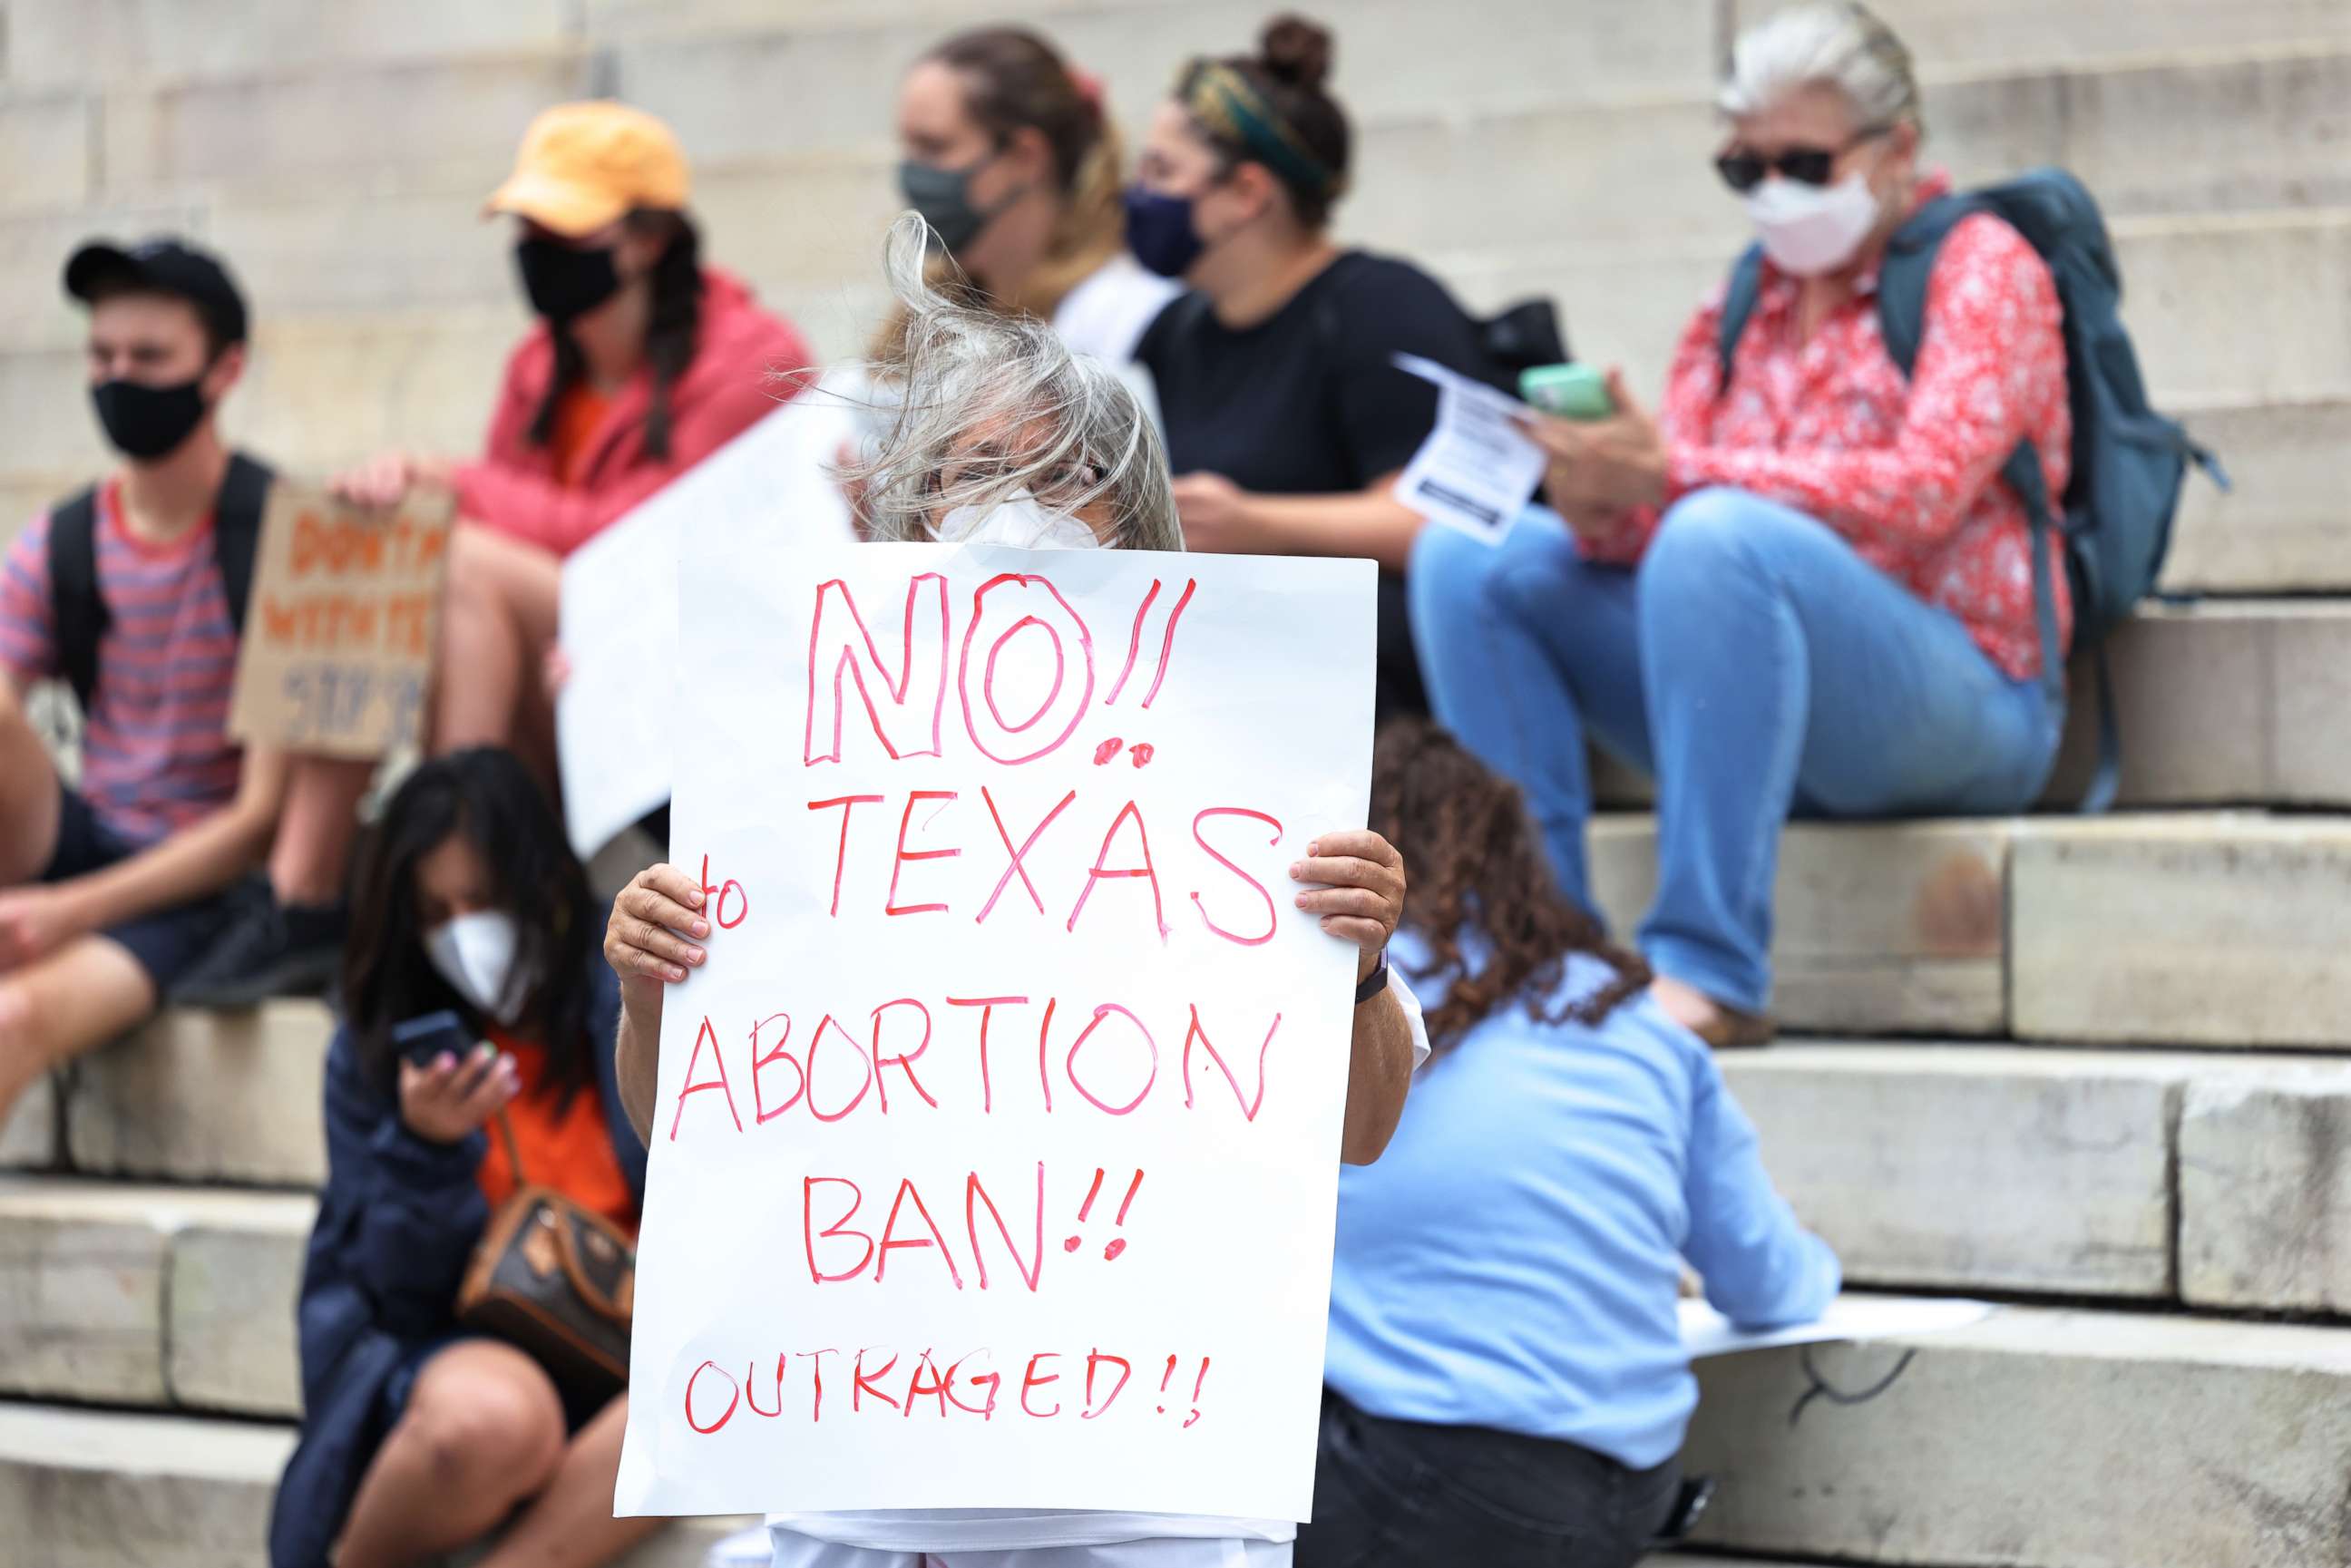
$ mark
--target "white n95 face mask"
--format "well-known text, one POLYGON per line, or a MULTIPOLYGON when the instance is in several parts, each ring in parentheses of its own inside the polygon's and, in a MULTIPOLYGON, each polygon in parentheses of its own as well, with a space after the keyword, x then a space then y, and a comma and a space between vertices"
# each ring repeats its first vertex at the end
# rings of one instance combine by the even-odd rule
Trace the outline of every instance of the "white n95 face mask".
POLYGON ((1878 219, 1878 205, 1864 175, 1857 170, 1828 187, 1813 186, 1780 176, 1769 178, 1742 198, 1767 256, 1778 268, 1792 277, 1810 277, 1833 272, 1852 260, 1878 219))
POLYGON ((1019 491, 988 507, 967 506, 950 509, 935 527, 934 537, 941 543, 1003 545, 1025 549, 1099 549, 1100 541, 1091 528, 1071 514, 1046 510, 1029 492, 1019 491))
POLYGON ((424 945, 428 958, 445 981, 479 1012, 502 1025, 511 1026, 519 1019, 530 982, 517 967, 517 928, 512 916, 501 911, 483 911, 458 916, 425 933, 424 945))

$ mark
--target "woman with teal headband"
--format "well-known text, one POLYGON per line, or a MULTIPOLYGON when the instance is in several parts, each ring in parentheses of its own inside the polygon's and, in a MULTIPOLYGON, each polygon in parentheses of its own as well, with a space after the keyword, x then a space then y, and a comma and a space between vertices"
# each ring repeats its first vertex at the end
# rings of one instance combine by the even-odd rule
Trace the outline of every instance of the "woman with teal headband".
POLYGON ((1144 267, 1183 280, 1193 291, 1159 316, 1136 350, 1156 383, 1187 546, 1195 550, 1367 557, 1382 565, 1379 696, 1383 716, 1426 708, 1405 616, 1402 573, 1423 519, 1390 490, 1436 419, 1435 389, 1393 366, 1396 352, 1414 353, 1478 379, 1504 384, 1473 323, 1437 281, 1406 262, 1337 246, 1327 235, 1332 208, 1349 186, 1351 135, 1345 113, 1324 89, 1332 40, 1322 27, 1286 16, 1265 28, 1257 56, 1192 62, 1154 120, 1127 201, 1129 246, 1144 267))

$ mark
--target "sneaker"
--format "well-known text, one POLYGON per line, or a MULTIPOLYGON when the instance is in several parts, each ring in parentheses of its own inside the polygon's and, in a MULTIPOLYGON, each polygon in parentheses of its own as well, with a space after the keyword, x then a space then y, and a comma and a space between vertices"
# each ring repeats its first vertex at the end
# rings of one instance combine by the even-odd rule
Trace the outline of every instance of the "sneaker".
POLYGON ((340 967, 349 914, 342 904, 325 906, 282 905, 266 892, 241 907, 205 956, 172 988, 174 1003, 219 1008, 252 1007, 275 997, 320 997, 330 988, 340 967))

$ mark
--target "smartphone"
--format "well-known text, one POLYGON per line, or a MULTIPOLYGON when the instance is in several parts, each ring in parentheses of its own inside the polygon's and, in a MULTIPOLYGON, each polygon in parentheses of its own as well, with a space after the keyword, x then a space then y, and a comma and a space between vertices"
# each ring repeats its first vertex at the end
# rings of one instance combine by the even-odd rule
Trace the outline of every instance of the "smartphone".
POLYGON ((1577 361, 1529 368, 1520 377, 1520 393, 1525 402, 1548 413, 1573 420, 1586 421, 1610 418, 1616 412, 1602 371, 1577 361))
POLYGON ((443 1052, 462 1060, 474 1045, 455 1011, 444 1009, 412 1019, 394 1025, 392 1033, 395 1048, 403 1059, 417 1067, 429 1067, 443 1052))

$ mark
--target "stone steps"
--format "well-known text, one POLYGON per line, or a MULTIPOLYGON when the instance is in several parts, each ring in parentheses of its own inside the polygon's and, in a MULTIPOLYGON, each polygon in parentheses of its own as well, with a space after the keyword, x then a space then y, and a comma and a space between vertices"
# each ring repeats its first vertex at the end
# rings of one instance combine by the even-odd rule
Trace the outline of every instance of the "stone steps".
MULTIPOLYGON (((1779 1017, 1792 1032, 2011 1037, 2049 1043, 2259 1050, 2351 1048, 2340 998, 2351 960, 2351 818, 2182 811, 2085 820, 2069 816, 1882 823, 1794 823, 1784 835, 1778 899, 1779 1017)), ((327 1015, 317 1004, 285 1002, 237 1015, 172 1011, 120 1045, 84 1059, 62 1077, 63 1118, 45 1085, 0 1132, 0 1162, 111 1177, 306 1189, 323 1176, 319 1114, 327 1015)), ((1604 814, 1593 825, 1592 857, 1596 894, 1619 930, 1634 931, 1654 892, 1655 824, 1646 815, 1604 814)))
MULTIPOLYGON (((1754 1353, 1700 1364, 1704 1397, 1687 1461, 1722 1484, 1701 1536, 1710 1546, 1864 1562, 2070 1568, 2193 1562, 2200 1568, 2333 1568, 2351 1548, 2338 1504, 2341 1473, 2351 1458, 2351 1337, 2325 1329, 2012 1307, 1973 1327, 1881 1344, 1754 1353), (1828 1386, 1852 1396, 1893 1375, 1881 1395, 1856 1405, 1815 1398, 1790 1417, 1813 1384, 1806 1359, 1828 1386)), ((71 1568, 132 1561, 160 1568, 253 1564, 271 1488, 291 1440, 289 1428, 259 1424, 0 1405, 0 1511, 44 1563, 71 1568)))
MULTIPOLYGON (((2351 1028, 2338 1020, 2342 954, 2351 950, 2351 825, 2339 817, 2187 812, 2087 819, 2067 816, 1886 823, 1795 823, 1784 833, 1777 895, 1777 1016, 1794 1031, 2002 1036, 2049 1042, 2225 1048, 2341 1048, 2351 1028)), ((1602 816, 1593 822, 1591 854, 1595 895, 1617 929, 1633 932, 1655 893, 1655 826, 1646 816, 1602 816)))
MULTIPOLYGON (((1791 1043, 1722 1059, 1727 1080, 1760 1129, 1766 1164, 1801 1217, 1835 1245, 1855 1286, 2171 1302, 2216 1311, 2351 1312, 2350 1176, 2332 1153, 2351 1136, 2351 1061, 2326 1058, 2137 1052, 1909 1043, 1791 1043)), ((299 1412, 292 1314, 314 1203, 307 1195, 18 1175, 0 1177, 0 1396, 291 1418, 299 1412)), ((302 1108, 281 1097, 277 1113, 293 1119, 302 1108)))
POLYGON ((2331 1141, 2351 1129, 2351 1061, 2329 1058, 2085 1051, 2005 1045, 1794 1043, 1721 1058, 1726 1080, 1758 1127, 1767 1167, 1799 1215, 1834 1245, 1855 1285, 2167 1301, 2205 1310, 2342 1313, 2351 1304, 2351 1246, 2337 1247, 2351 1214, 2351 1175, 2338 1171, 2331 1141))
MULTIPOLYGON (((290 1427, 187 1416, 112 1413, 39 1406, 0 1404, 0 1518, 8 1523, 10 1561, 35 1568, 262 1568, 270 1500, 295 1436, 290 1427)), ((748 1521, 714 1518, 675 1523, 615 1564, 615 1568, 700 1568, 709 1546, 748 1521)))
POLYGON ((2160 1563, 2201 1568, 2335 1568, 2351 1558, 2351 1521, 2342 1507, 2343 1476, 2351 1466, 2351 1336, 2338 1330, 2095 1312, 2009 1309, 1967 1329, 1880 1343, 1759 1352, 1699 1364, 1702 1405, 1684 1461, 1721 1483, 1699 1539, 1746 1552, 1878 1563, 1980 1564, 1996 1568, 2141 1568, 2160 1563), (1806 1398, 1821 1384, 1841 1396, 1806 1398))
POLYGON ((123 1185, 53 1177, 0 1177, 0 1394, 84 1404, 183 1408, 292 1417, 301 1407, 293 1321, 306 1242, 316 1206, 308 1196, 123 1185))

